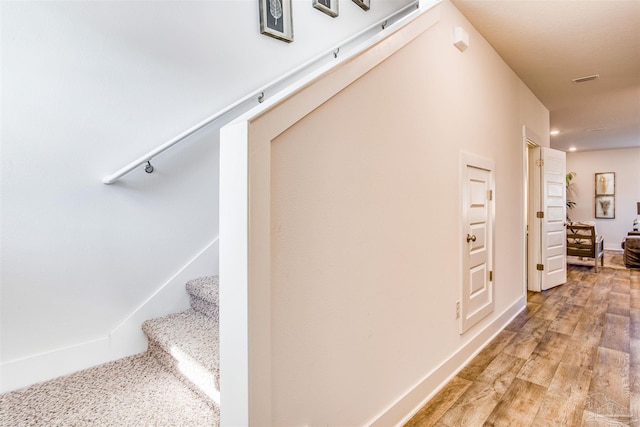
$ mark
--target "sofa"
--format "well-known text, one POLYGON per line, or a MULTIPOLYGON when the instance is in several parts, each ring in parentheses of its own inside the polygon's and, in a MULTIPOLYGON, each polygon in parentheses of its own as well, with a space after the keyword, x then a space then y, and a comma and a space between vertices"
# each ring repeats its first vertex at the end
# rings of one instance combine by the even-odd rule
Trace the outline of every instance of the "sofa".
POLYGON ((631 268, 640 269, 640 232, 638 231, 628 232, 628 236, 624 239, 626 240, 621 244, 624 250, 623 257, 623 262, 627 268, 631 268))

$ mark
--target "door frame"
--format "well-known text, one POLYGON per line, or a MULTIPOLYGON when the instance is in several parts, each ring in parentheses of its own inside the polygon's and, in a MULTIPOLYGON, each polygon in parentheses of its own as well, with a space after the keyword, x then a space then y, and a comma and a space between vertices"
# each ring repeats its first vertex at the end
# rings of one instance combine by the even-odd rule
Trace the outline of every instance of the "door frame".
POLYGON ((523 292, 526 296, 529 289, 529 282, 540 283, 539 273, 536 269, 531 267, 534 263, 530 262, 530 254, 532 249, 540 245, 540 236, 536 233, 530 233, 533 229, 535 214, 535 207, 531 198, 533 193, 531 186, 532 186, 535 180, 533 178, 534 170, 530 166, 530 155, 532 149, 541 146, 538 142, 543 140, 536 133, 525 125, 522 125, 522 132, 523 162, 523 220, 523 243, 522 248, 523 258, 523 292))
POLYGON ((539 186, 539 205, 536 210, 543 212, 543 218, 536 220, 536 228, 540 233, 539 257, 539 262, 542 266, 539 276, 539 284, 534 290, 543 291, 566 283, 566 232, 565 228, 566 216, 566 152, 548 147, 540 147, 535 150, 539 155, 541 164, 536 163, 535 172, 536 176, 539 180, 536 190, 539 186))
POLYGON ((540 210, 546 211, 546 202, 541 201, 545 191, 542 183, 544 176, 539 176, 539 172, 530 155, 534 149, 556 151, 547 146, 542 146, 536 141, 544 141, 525 125, 523 129, 523 175, 524 179, 523 198, 524 207, 523 246, 524 271, 523 280, 525 296, 529 290, 538 292, 542 291, 544 273, 536 268, 537 263, 547 264, 547 259, 540 259, 542 252, 538 255, 538 250, 542 251, 543 238, 541 233, 543 225, 536 219, 536 212, 540 210))

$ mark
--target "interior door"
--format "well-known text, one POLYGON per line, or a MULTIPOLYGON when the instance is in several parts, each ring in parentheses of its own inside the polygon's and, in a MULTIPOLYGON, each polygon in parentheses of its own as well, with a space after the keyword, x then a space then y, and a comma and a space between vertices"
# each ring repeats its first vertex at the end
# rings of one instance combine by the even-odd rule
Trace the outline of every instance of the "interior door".
POLYGON ((461 334, 466 331, 494 310, 493 263, 493 219, 494 215, 493 200, 494 185, 493 180, 493 161, 464 153, 462 157, 462 240, 463 249, 462 254, 462 293, 460 306, 461 324, 461 334))
POLYGON ((533 151, 533 159, 534 180, 540 184, 533 187, 533 200, 535 205, 534 234, 532 263, 529 268, 535 268, 538 273, 537 280, 530 284, 530 289, 537 291, 546 290, 566 282, 566 233, 565 229, 566 209, 566 156, 564 152, 544 147, 536 147, 533 151))

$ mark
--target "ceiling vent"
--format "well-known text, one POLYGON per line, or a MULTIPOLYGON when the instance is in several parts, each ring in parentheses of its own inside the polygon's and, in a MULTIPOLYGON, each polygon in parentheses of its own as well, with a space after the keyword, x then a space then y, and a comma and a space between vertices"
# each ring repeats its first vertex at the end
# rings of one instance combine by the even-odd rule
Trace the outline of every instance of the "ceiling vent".
POLYGON ((602 127, 598 128, 591 128, 585 129, 585 132, 599 132, 603 131, 607 129, 606 127, 602 127))
POLYGON ((595 80, 599 78, 599 74, 594 74, 596 75, 593 75, 577 78, 571 80, 575 83, 582 83, 595 80))

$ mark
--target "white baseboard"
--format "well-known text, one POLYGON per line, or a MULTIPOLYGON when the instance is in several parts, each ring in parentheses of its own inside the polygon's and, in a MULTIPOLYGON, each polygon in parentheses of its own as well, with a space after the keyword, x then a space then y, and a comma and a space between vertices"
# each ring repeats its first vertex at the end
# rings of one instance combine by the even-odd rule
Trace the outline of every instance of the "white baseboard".
POLYGON ((186 282, 193 278, 218 274, 218 263, 219 253, 218 238, 216 237, 190 261, 152 294, 135 310, 124 318, 105 336, 90 341, 29 356, 0 364, 0 393, 16 390, 37 383, 145 351, 147 347, 147 340, 141 328, 142 322, 149 319, 184 310, 189 307, 189 297, 185 289, 186 282))
POLYGON ((472 359, 497 335, 504 329, 512 319, 526 307, 526 295, 517 300, 484 329, 443 363, 437 367, 422 380, 381 414, 372 420, 368 425, 373 426, 400 426, 404 424, 436 394, 472 359))
POLYGON ((6 392, 14 390, 94 366, 109 361, 105 359, 109 353, 109 339, 105 337, 91 341, 47 352, 29 356, 24 358, 2 363, 0 367, 0 392, 6 392))

